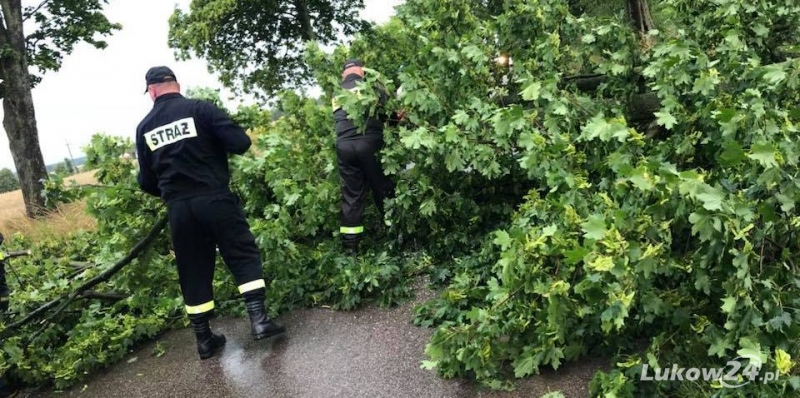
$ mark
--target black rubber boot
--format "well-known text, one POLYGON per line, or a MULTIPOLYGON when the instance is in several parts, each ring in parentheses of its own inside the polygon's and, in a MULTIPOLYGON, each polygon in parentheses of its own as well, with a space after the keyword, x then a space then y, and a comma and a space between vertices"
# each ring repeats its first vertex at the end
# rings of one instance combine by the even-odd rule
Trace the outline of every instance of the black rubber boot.
POLYGON ((17 391, 11 391, 5 384, 1 377, 0 380, 0 398, 9 398, 16 397, 17 395, 17 391))
POLYGON ((217 335, 211 332, 209 322, 210 314, 206 312, 205 314, 189 315, 190 320, 197 339, 197 347, 198 353, 201 359, 207 359, 213 356, 216 350, 221 347, 226 343, 226 339, 224 335, 217 335))
POLYGON ((284 333, 286 330, 284 326, 273 320, 268 317, 264 303, 265 299, 265 289, 260 289, 249 292, 243 294, 247 311, 249 316, 254 340, 258 340, 278 335, 284 333))
POLYGON ((356 257, 358 255, 360 239, 360 235, 354 234, 344 234, 342 240, 342 244, 345 251, 348 256, 356 257))

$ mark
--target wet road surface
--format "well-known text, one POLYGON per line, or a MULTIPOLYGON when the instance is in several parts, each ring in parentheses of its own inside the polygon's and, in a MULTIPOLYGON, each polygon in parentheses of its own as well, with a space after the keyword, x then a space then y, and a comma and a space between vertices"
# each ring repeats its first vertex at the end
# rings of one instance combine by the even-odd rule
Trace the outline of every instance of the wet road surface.
POLYGON ((434 372, 421 369, 420 362, 425 359, 424 349, 432 330, 419 328, 411 324, 413 303, 393 309, 366 308, 350 312, 341 312, 318 308, 296 310, 278 318, 289 329, 284 336, 255 342, 250 335, 249 322, 245 317, 212 320, 212 330, 226 334, 227 345, 211 359, 200 361, 195 350, 194 336, 189 328, 166 333, 157 340, 141 345, 119 363, 95 374, 86 381, 65 392, 22 393, 20 397, 283 397, 299 398, 304 397, 538 397, 550 391, 561 391, 566 398, 588 397, 588 383, 595 371, 606 366, 606 360, 589 359, 564 366, 557 372, 542 370, 544 374, 519 381, 514 392, 493 392, 465 380, 444 380, 434 372), (167 351, 158 358, 153 354, 157 343, 167 351))

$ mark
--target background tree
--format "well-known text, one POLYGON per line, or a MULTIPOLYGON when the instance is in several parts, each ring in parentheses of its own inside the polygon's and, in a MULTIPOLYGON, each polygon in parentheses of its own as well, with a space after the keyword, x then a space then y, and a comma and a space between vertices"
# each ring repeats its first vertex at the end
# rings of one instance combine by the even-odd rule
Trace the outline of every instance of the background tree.
POLYGON ((63 162, 57 164, 54 169, 54 173, 61 175, 71 175, 75 173, 74 167, 69 159, 65 158, 63 162))
POLYGON ((65 170, 71 175, 76 173, 76 170, 72 162, 69 158, 65 158, 63 163, 65 167, 65 170))
POLYGON ((15 174, 8 168, 0 169, 0 193, 10 192, 16 190, 20 188, 19 182, 15 174))
POLYGON ((56 165, 53 170, 53 173, 60 175, 64 175, 67 173, 66 168, 63 162, 56 164, 56 165))
POLYGON ((367 29, 369 24, 358 17, 358 12, 363 6, 363 0, 301 0, 281 1, 259 0, 254 1, 234 0, 194 0, 187 13, 177 8, 170 20, 169 45, 176 50, 178 59, 189 59, 192 54, 207 61, 211 70, 220 74, 223 84, 236 90, 260 96, 270 96, 281 88, 298 87, 309 80, 311 73, 301 56, 305 41, 314 40, 323 45, 335 43, 341 35, 349 35, 367 29))
POLYGON ((43 187, 42 180, 48 177, 40 147, 31 90, 45 72, 59 69, 64 55, 69 54, 77 43, 86 42, 98 48, 105 48, 106 42, 96 39, 96 35, 107 35, 121 26, 110 22, 101 12, 106 0, 61 0, 43 1, 34 6, 23 7, 20 0, 0 0, 0 84, 0 96, 3 100, 4 112, 3 125, 7 133, 12 154, 19 177, 28 217, 40 215, 45 206, 40 193, 43 187), (33 32, 26 35, 23 27, 27 24, 34 27, 33 32), (37 69, 35 75, 30 74, 30 67, 37 69))
POLYGON ((193 87, 188 89, 186 93, 186 97, 189 98, 198 99, 210 102, 223 109, 225 109, 224 103, 222 101, 219 90, 207 87, 193 87))

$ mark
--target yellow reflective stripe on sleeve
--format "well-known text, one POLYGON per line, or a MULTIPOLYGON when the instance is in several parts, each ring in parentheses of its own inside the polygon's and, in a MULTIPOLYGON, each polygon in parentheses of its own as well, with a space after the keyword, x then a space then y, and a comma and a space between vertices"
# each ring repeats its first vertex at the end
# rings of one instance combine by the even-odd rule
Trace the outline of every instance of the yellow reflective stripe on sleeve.
POLYGON ((3 261, 5 258, 6 254, 4 252, 0 252, 0 261, 3 261))
POLYGON ((205 313, 214 309, 215 307, 214 300, 209 302, 195 306, 191 306, 187 305, 185 306, 187 314, 192 314, 192 315, 205 313))
POLYGON ((341 227, 340 229, 340 233, 347 234, 359 234, 364 232, 364 228, 363 226, 359 226, 357 227, 341 227))
POLYGON ((240 294, 266 287, 265 282, 262 278, 258 280, 252 281, 241 285, 238 287, 240 294))
POLYGON ((9 301, 9 297, 5 296, 0 296, 0 302, 5 302, 9 301))

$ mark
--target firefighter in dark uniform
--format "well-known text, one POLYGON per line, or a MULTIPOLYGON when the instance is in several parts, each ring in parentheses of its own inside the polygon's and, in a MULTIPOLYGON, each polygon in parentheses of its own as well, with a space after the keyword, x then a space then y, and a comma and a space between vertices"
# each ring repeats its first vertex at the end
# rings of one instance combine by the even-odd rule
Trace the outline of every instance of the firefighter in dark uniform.
MULTIPOLYGON (((385 199, 394 197, 395 184, 383 172, 379 154, 384 145, 383 132, 385 122, 396 124, 402 117, 401 113, 393 112, 390 118, 384 108, 389 96, 382 87, 375 87, 379 102, 375 115, 366 115, 366 124, 361 131, 353 122, 344 109, 333 102, 333 112, 335 121, 338 168, 342 181, 341 222, 340 231, 344 247, 352 255, 357 254, 360 240, 365 230, 362 222, 368 186, 372 191, 374 200, 382 219, 384 215, 384 203, 385 199)), ((343 66, 341 87, 346 90, 357 91, 359 82, 364 80, 363 63, 357 59, 348 59, 343 66)), ((388 219, 385 223, 389 225, 388 219)))
POLYGON ((175 74, 168 67, 152 67, 146 74, 147 91, 155 105, 137 128, 136 143, 139 165, 138 181, 142 190, 163 199, 167 203, 172 245, 175 252, 179 279, 187 313, 196 335, 198 352, 202 360, 211 357, 217 348, 225 344, 225 336, 211 333, 209 319, 214 306, 212 285, 217 247, 226 265, 230 270, 244 299, 251 323, 253 336, 257 340, 283 333, 285 328, 268 317, 265 308, 266 285, 262 275, 261 256, 237 197, 229 190, 228 154, 243 154, 250 148, 251 141, 242 128, 237 125, 219 108, 210 102, 188 99, 182 96, 175 74))

